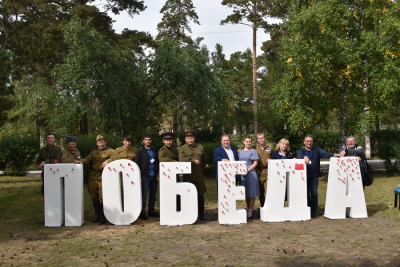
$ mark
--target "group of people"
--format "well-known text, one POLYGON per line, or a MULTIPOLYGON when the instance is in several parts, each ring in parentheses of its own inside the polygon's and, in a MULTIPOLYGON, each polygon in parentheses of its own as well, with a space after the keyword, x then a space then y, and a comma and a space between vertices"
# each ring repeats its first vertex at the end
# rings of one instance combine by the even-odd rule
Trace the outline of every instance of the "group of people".
MULTIPOLYGON (((106 220, 104 215, 102 199, 102 173, 105 166, 112 161, 120 159, 127 159, 133 161, 139 166, 142 182, 142 209, 139 218, 143 220, 148 220, 148 216, 159 217, 155 210, 156 196, 158 185, 159 162, 191 162, 191 174, 183 174, 183 181, 193 183, 198 191, 198 216, 200 220, 206 221, 204 195, 207 190, 203 170, 206 164, 206 154, 203 146, 195 142, 196 133, 192 129, 184 132, 185 145, 177 149, 173 146, 176 137, 173 132, 166 132, 161 135, 164 145, 159 150, 152 146, 152 137, 149 133, 143 136, 143 146, 138 149, 132 146, 132 138, 129 134, 122 137, 123 146, 114 149, 107 147, 105 138, 99 134, 96 138, 97 149, 93 150, 86 158, 82 159, 79 151, 76 147, 77 137, 69 135, 66 139, 66 146, 64 150, 55 145, 55 134, 46 134, 47 145, 39 151, 37 159, 38 169, 43 170, 44 164, 66 163, 85 164, 91 165, 88 183, 88 188, 96 215, 92 222, 104 224, 106 220), (149 192, 149 200, 146 215, 146 203, 149 192)), ((243 143, 245 148, 238 150, 230 145, 230 136, 225 134, 221 138, 221 146, 213 150, 213 158, 214 162, 223 161, 246 161, 247 173, 237 176, 237 184, 245 186, 246 192, 247 218, 253 218, 253 209, 256 197, 258 197, 262 208, 265 201, 266 182, 268 177, 268 163, 270 159, 294 159, 293 155, 290 151, 288 139, 281 139, 274 150, 272 144, 267 143, 264 133, 257 133, 256 138, 257 144, 253 145, 252 136, 245 136, 243 143)), ((363 148, 355 144, 355 138, 351 136, 347 138, 346 145, 341 148, 340 155, 327 152, 318 147, 313 146, 313 138, 310 134, 304 137, 304 147, 297 152, 297 159, 304 159, 307 169, 307 186, 308 203, 311 208, 311 214, 313 218, 317 217, 318 199, 318 178, 320 167, 320 158, 353 155, 359 156, 363 155, 363 148)), ((180 200, 177 195, 177 210, 180 210, 180 200)), ((41 192, 44 197, 44 187, 43 182, 41 192)), ((218 184, 218 167, 216 177, 218 184)), ((42 170, 42 182, 44 177, 42 170)))
MULTIPOLYGON (((272 159, 295 159, 294 155, 290 151, 289 141, 283 138, 278 143, 274 151, 272 144, 266 142, 265 134, 259 132, 256 136, 257 144, 252 146, 252 136, 246 136, 243 141, 244 148, 240 150, 230 146, 230 135, 223 135, 221 138, 221 147, 216 148, 213 152, 213 158, 215 162, 222 161, 246 161, 247 170, 247 174, 237 175, 237 183, 246 187, 247 218, 253 218, 253 209, 256 197, 259 197, 261 207, 263 207, 265 201, 266 183, 268 176, 268 162, 272 159)), ((362 147, 357 145, 353 136, 347 137, 346 144, 340 148, 340 153, 336 154, 327 152, 317 146, 313 146, 314 138, 310 135, 304 136, 304 147, 297 152, 297 159, 304 159, 307 170, 307 196, 312 218, 318 217, 318 186, 320 170, 320 159, 333 157, 356 156, 360 158, 365 157, 362 147)), ((216 178, 218 184, 218 168, 216 178)))
POLYGON ((66 137, 66 148, 63 150, 55 145, 55 138, 54 134, 47 134, 46 139, 47 145, 39 151, 37 159, 38 169, 42 170, 42 187, 41 192, 44 197, 44 186, 43 182, 44 178, 43 168, 44 164, 66 163, 85 164, 90 164, 91 166, 88 183, 88 188, 96 215, 92 222, 104 224, 106 220, 104 214, 102 196, 102 173, 105 166, 111 162, 120 159, 127 159, 135 162, 138 166, 141 173, 142 187, 142 209, 139 217, 143 220, 148 220, 148 216, 155 217, 159 217, 155 210, 156 196, 158 185, 159 162, 191 162, 192 173, 183 175, 183 181, 192 183, 196 186, 198 193, 198 217, 202 220, 206 221, 205 210, 204 195, 207 189, 205 184, 203 170, 206 163, 206 155, 202 145, 195 143, 195 131, 187 130, 184 134, 186 144, 180 147, 179 152, 173 145, 176 136, 173 132, 166 132, 161 135, 164 145, 159 150, 152 146, 152 136, 148 134, 143 135, 143 146, 138 149, 132 146, 132 137, 128 135, 123 136, 122 140, 123 146, 119 147, 115 150, 106 146, 106 141, 104 137, 99 134, 96 138, 97 149, 93 150, 86 158, 82 159, 79 151, 76 147, 77 139, 74 135, 66 137), (149 193, 149 199, 146 215, 146 205, 148 193, 149 193))

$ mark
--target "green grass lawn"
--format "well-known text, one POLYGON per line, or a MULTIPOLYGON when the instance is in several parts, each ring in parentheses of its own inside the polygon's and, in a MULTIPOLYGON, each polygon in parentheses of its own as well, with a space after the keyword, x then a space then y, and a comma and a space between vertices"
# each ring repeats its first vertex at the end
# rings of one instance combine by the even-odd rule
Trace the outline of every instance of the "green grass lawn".
MULTIPOLYGON (((41 178, 24 177, 0 177, 0 266, 129 266, 133 265, 142 266, 154 265, 167 266, 175 265, 180 266, 194 265, 201 266, 286 266, 321 266, 329 262, 333 266, 396 266, 400 253, 397 249, 400 245, 398 226, 400 222, 400 210, 393 207, 394 194, 392 189, 400 183, 399 175, 377 174, 373 185, 364 189, 369 219, 328 220, 322 217, 304 222, 265 223, 256 219, 246 224, 226 226, 217 223, 217 193, 215 179, 210 178, 206 179, 208 191, 205 196, 206 202, 206 211, 209 221, 181 227, 160 226, 158 219, 151 218, 147 221, 138 220, 131 226, 120 226, 92 224, 90 220, 95 216, 86 185, 84 191, 84 209, 85 223, 80 227, 61 227, 47 228, 42 224, 44 211, 43 199, 40 193, 41 178)), ((320 178, 319 191, 319 209, 322 214, 324 209, 327 183, 327 176, 320 178)), ((245 207, 245 201, 238 201, 237 207, 245 207)), ((259 209, 259 203, 256 199, 255 209, 259 209)), ((159 208, 158 201, 155 208, 159 208)))

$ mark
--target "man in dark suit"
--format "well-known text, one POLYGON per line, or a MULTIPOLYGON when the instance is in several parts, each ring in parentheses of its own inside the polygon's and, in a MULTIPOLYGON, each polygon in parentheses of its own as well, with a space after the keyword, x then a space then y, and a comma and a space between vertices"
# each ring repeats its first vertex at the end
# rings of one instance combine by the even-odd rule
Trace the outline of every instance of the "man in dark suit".
POLYGON ((146 202, 148 191, 150 191, 149 201, 148 208, 148 216, 155 217, 159 217, 155 210, 156 196, 158 184, 157 177, 159 165, 158 150, 151 145, 152 141, 152 138, 150 134, 145 134, 143 137, 143 142, 144 146, 140 148, 136 151, 135 159, 135 163, 138 165, 141 172, 142 186, 142 210, 140 216, 141 220, 149 220, 145 212, 146 206, 146 202))
MULTIPOLYGON (((221 144, 222 146, 215 149, 214 148, 213 155, 213 160, 218 164, 218 161, 223 161, 228 162, 233 161, 237 161, 239 160, 238 155, 237 148, 231 147, 230 144, 230 136, 226 134, 223 134, 221 138, 221 144)), ((236 182, 239 186, 241 182, 240 180, 240 176, 236 175, 236 182)), ((218 174, 218 165, 216 167, 216 178, 217 184, 219 179, 218 174)))

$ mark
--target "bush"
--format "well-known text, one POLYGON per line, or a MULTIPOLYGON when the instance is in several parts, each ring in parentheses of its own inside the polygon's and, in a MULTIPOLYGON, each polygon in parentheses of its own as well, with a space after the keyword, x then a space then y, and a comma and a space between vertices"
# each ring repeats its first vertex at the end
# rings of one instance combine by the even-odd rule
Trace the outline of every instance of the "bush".
POLYGON ((36 157, 38 152, 37 147, 40 141, 30 136, 13 136, 5 136, 1 139, 0 144, 0 167, 2 171, 6 174, 12 176, 16 176, 25 175, 26 170, 32 162, 36 157))
POLYGON ((379 132, 372 134, 371 139, 375 142, 377 149, 377 154, 379 158, 383 159, 386 171, 390 172, 398 170, 398 163, 400 159, 400 131, 396 130, 380 130, 379 132), (394 160, 393 164, 391 160, 394 160))
MULTIPOLYGON (((200 144, 207 143, 218 142, 219 138, 214 130, 213 132, 210 130, 196 130, 196 143, 202 143, 200 144)), ((184 132, 180 133, 178 137, 179 137, 180 145, 184 145, 185 143, 184 137, 183 136, 184 132)))
MULTIPOLYGON (((332 131, 315 129, 310 133, 313 137, 314 141, 313 146, 317 146, 326 151, 333 153, 338 153, 339 145, 338 143, 339 131, 332 131)), ((278 143, 280 139, 285 138, 289 140, 290 144, 291 151, 295 156, 298 150, 304 147, 304 138, 305 134, 303 135, 292 135, 288 135, 272 139, 277 143, 278 143)))
MULTIPOLYGON (((338 153, 339 149, 339 131, 335 131, 321 130, 315 129, 317 130, 313 130, 311 134, 313 135, 314 139, 314 145, 319 147, 324 150, 333 153, 338 153)), ((303 137, 302 140, 303 142, 303 137)))

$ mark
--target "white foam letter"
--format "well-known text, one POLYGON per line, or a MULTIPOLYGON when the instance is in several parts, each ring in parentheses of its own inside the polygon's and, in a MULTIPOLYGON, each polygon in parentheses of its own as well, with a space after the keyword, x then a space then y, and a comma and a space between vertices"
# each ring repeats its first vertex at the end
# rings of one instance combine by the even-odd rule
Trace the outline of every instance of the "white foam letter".
POLYGON ((65 226, 81 226, 84 221, 83 196, 83 166, 80 164, 44 164, 44 190, 45 194, 44 198, 45 210, 45 226, 50 227, 60 227, 64 221, 63 204, 64 187, 63 185, 65 182, 65 226))
POLYGON ((102 182, 103 200, 104 214, 108 221, 116 225, 129 225, 139 217, 141 210, 142 203, 141 182, 141 177, 138 165, 134 162, 125 159, 121 159, 112 162, 106 165, 102 174, 102 182), (122 210, 122 202, 121 181, 120 177, 122 177, 123 189, 124 210, 122 210))
POLYGON ((346 213, 349 217, 356 218, 368 218, 366 207, 365 199, 362 184, 361 172, 359 162, 357 157, 342 157, 340 158, 331 158, 330 161, 328 181, 326 200, 325 211, 324 216, 331 219, 346 219, 346 213))
POLYGON ((236 209, 236 200, 245 200, 245 186, 236 186, 236 181, 235 176, 238 174, 245 174, 247 171, 246 162, 242 161, 238 162, 227 162, 219 161, 218 164, 218 209, 218 220, 220 224, 234 224, 247 223, 247 217, 245 209, 236 209))
POLYGON ((176 178, 178 174, 191 174, 191 163, 187 162, 161 162, 159 170, 160 192, 160 225, 176 225, 193 224, 197 219, 198 214, 197 197, 197 190, 193 183, 183 182, 178 183, 176 178), (176 195, 180 195, 181 199, 181 211, 176 211, 176 195))
POLYGON ((284 159, 286 160, 270 160, 268 164, 268 178, 266 200, 263 208, 260 209, 261 216, 261 220, 265 222, 297 221, 306 220, 310 220, 310 209, 307 205, 307 175, 304 160, 284 159), (284 207, 286 187, 287 189, 287 195, 288 207, 284 207))

